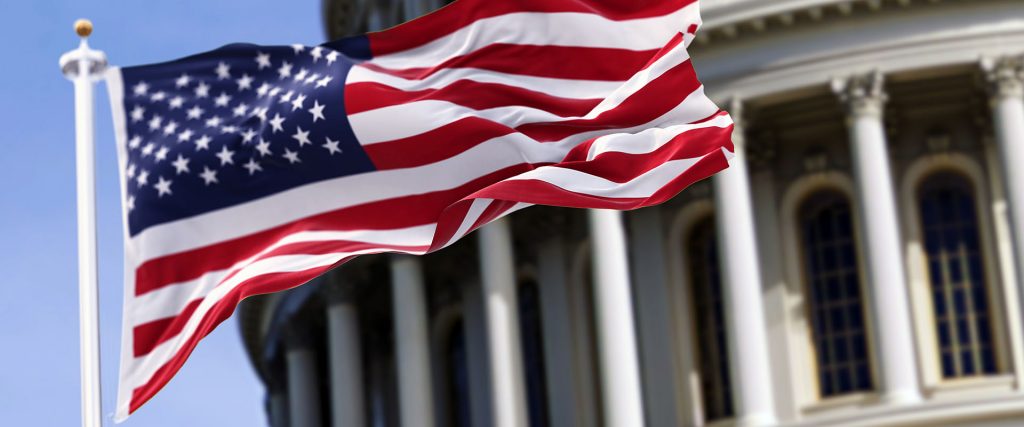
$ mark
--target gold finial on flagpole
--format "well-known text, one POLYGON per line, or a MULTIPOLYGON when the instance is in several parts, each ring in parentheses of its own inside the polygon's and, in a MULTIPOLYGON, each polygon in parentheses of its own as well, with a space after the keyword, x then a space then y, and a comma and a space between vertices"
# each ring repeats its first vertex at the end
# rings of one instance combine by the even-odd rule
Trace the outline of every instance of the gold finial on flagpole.
POLYGON ((78 19, 74 24, 75 31, 80 37, 85 38, 91 35, 93 29, 93 25, 91 21, 87 19, 78 19))

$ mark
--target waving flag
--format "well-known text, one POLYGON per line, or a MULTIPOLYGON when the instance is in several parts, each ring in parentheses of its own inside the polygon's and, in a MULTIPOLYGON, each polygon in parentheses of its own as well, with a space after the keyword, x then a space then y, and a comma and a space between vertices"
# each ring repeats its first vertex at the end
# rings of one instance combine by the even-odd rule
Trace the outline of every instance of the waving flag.
POLYGON ((630 209, 664 202, 689 185, 727 167, 732 121, 705 96, 686 51, 701 21, 695 0, 460 0, 432 14, 388 30, 311 47, 236 45, 166 63, 112 70, 108 78, 117 129, 126 227, 126 291, 117 419, 123 420, 166 384, 203 337, 230 315, 243 297, 295 287, 356 256, 384 252, 419 254, 439 250, 492 220, 532 204, 590 208, 630 209))

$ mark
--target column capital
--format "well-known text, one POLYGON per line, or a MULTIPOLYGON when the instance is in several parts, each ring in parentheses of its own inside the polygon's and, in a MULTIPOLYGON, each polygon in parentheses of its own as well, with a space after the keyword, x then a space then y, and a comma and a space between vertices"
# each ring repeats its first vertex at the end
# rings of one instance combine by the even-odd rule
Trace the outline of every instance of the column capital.
POLYGON ((878 70, 870 73, 855 75, 844 78, 834 78, 831 83, 833 93, 837 95, 846 108, 848 114, 851 118, 867 116, 881 118, 883 114, 888 97, 884 89, 884 75, 878 70))
POLYGON ((986 57, 979 62, 984 75, 992 101, 1008 98, 1019 98, 1024 97, 1024 57, 1002 57, 998 58, 986 57))
POLYGON ((365 270, 370 266, 365 265, 347 265, 330 271, 324 274, 322 291, 328 306, 353 302, 359 295, 362 288, 361 284, 367 280, 368 272, 365 270))
POLYGON ((282 329, 284 346, 286 351, 295 350, 306 350, 313 349, 320 340, 320 337, 314 335, 311 331, 312 328, 309 322, 300 317, 291 319, 288 322, 282 329))

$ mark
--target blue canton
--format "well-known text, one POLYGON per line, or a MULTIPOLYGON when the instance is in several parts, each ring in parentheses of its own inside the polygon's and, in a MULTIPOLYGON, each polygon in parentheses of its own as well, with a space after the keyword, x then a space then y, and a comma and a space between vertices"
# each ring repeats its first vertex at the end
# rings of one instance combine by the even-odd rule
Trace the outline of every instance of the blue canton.
MULTIPOLYGON (((344 80, 354 61, 339 50, 351 44, 336 43, 320 46, 281 46, 231 45, 203 54, 161 64, 124 68, 122 72, 127 133, 126 198, 129 234, 133 236, 149 227, 242 203, 319 181, 373 171, 374 166, 354 136, 344 108, 344 80)), ((366 56, 357 50, 352 57, 366 56)))

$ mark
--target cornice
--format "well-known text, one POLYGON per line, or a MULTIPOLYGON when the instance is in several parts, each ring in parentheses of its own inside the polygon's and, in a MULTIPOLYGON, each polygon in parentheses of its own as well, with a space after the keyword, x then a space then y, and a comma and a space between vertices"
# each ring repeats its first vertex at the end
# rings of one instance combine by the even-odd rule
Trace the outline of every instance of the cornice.
POLYGON ((961 2, 966 0, 768 0, 704 0, 702 12, 703 21, 702 30, 698 33, 695 44, 698 49, 703 46, 743 39, 765 33, 783 31, 794 28, 816 25, 839 20, 848 19, 900 10, 929 7, 939 4, 961 2))

